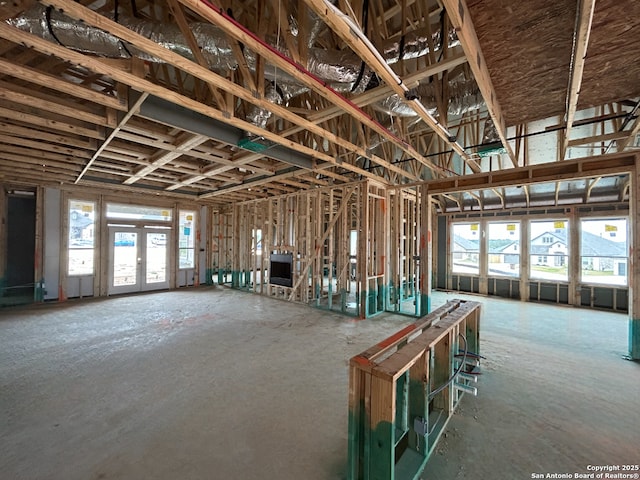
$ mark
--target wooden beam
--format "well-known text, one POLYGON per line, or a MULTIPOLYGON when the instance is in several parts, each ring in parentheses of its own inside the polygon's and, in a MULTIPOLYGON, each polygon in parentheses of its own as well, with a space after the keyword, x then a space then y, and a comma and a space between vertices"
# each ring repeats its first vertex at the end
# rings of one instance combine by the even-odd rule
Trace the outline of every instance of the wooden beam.
POLYGON ((17 121, 54 130, 100 140, 104 139, 104 133, 100 131, 46 118, 41 116, 8 109, 0 106, 0 117, 17 121))
POLYGON ((12 124, 0 120, 0 130, 5 134, 14 136, 19 138, 30 139, 36 137, 41 141, 45 141, 54 144, 58 144, 91 150, 96 148, 97 144, 96 140, 82 137, 69 136, 58 133, 53 133, 42 131, 32 127, 25 127, 12 124))
MULTIPOLYGON (((371 157, 364 148, 353 144, 278 105, 256 97, 252 93, 228 80, 201 66, 172 52, 116 23, 70 0, 43 0, 44 4, 51 5, 64 10, 66 14, 98 28, 104 29, 157 57, 205 81, 213 81, 222 89, 230 91, 236 96, 262 108, 268 109, 277 115, 305 128, 359 155, 371 157)), ((216 119, 233 125, 246 131, 322 160, 332 162, 336 161, 333 157, 286 139, 280 135, 266 130, 217 110, 216 119)), ((156 95, 160 96, 169 94, 169 90, 142 79, 130 80, 132 76, 126 72, 111 69, 107 74, 103 66, 97 67, 94 59, 69 51, 63 53, 66 49, 55 49, 54 55, 61 55, 61 58, 74 58, 71 62, 86 65, 90 62, 94 67, 86 67, 95 71, 99 71, 115 79, 122 78, 129 79, 122 82, 142 91, 160 90, 165 93, 156 95)), ((171 92, 172 97, 178 96, 184 100, 169 100, 202 113, 198 108, 213 112, 213 108, 204 105, 182 95, 171 92)), ((407 176, 406 172, 383 159, 372 158, 384 167, 407 176)), ((54 46, 46 48, 43 43, 32 37, 30 44, 38 43, 38 49, 52 51, 54 46)), ((0 32, 13 30, 20 31, 4 25, 0 32)), ((14 32, 11 36, 24 39, 24 36, 14 32)), ((345 163, 345 168, 351 169, 350 165, 345 163)), ((378 124, 379 129, 387 131, 378 124)), ((187 5, 187 1, 179 0, 187 5)))
POLYGON ((599 143, 615 140, 627 137, 629 132, 625 131, 620 132, 614 132, 606 134, 598 135, 570 140, 566 146, 571 147, 588 144, 599 143))
POLYGON ((76 184, 80 181, 95 161, 109 144, 117 135, 120 130, 139 109, 141 105, 148 96, 148 93, 143 93, 137 101, 136 101, 132 107, 122 119, 97 150, 82 170, 74 182, 76 184))
POLYGON ((0 22, 16 16, 24 11, 30 7, 34 2, 34 0, 14 0, 10 1, 0 1, 0 22))
POLYGON ((593 189, 602 178, 603 177, 596 177, 595 179, 591 180, 587 180, 587 188, 585 193, 584 204, 589 203, 591 194, 593 189))
POLYGON ((102 126, 107 126, 108 122, 106 116, 98 115, 74 108, 55 102, 43 99, 12 90, 4 87, 0 85, 0 99, 5 99, 11 102, 19 104, 68 117, 74 119, 96 124, 102 126))
MULTIPOLYGON (((403 81, 408 87, 418 83, 424 79, 433 76, 462 64, 466 63, 467 59, 464 53, 456 56, 443 60, 406 76, 403 81)), ((387 85, 382 85, 350 98, 351 102, 359 107, 363 107, 382 100, 393 94, 392 86, 387 85)), ((312 114, 307 117, 310 121, 320 123, 345 113, 337 106, 332 106, 316 113, 312 114)), ((295 126, 296 131, 299 131, 295 126)))
MULTIPOLYGON (((115 80, 173 103, 184 106, 184 107, 253 134, 263 137, 268 140, 317 159, 332 163, 337 163, 333 157, 283 138, 277 134, 268 131, 235 117, 229 117, 226 113, 146 80, 126 72, 117 70, 104 64, 98 59, 75 52, 51 43, 5 24, 0 23, 0 36, 29 46, 47 54, 54 55, 76 64, 111 77, 115 80)), ((78 4, 61 0, 52 1, 46 0, 46 3, 59 3, 65 7, 80 8, 108 22, 108 20, 82 7, 78 4)), ((343 167, 363 175, 363 170, 344 162, 343 167)), ((181 57, 184 61, 199 69, 203 68, 181 57)), ((169 51, 150 42, 159 49, 169 51)), ((380 178, 372 174, 373 178, 380 178)))
MULTIPOLYGON (((231 20, 222 12, 216 10, 198 0, 178 0, 182 3, 209 21, 218 26, 224 31, 253 50, 258 54, 264 56, 268 61, 331 102, 339 106, 346 112, 354 116, 361 122, 365 124, 400 148, 419 160, 427 167, 437 172, 439 169, 407 143, 400 139, 344 97, 298 65, 277 52, 271 47, 231 20)), ((271 104, 268 109, 280 116, 287 117, 275 110, 275 105, 271 104)), ((334 143, 341 143, 336 141, 333 134, 327 137, 325 132, 325 138, 331 138, 334 143)), ((391 168, 386 163, 385 168, 391 168)), ((294 122, 300 125, 300 121, 294 122)), ((50 0, 44 1, 48 4, 50 0)))
MULTIPOLYGON (((627 153, 595 156, 586 158, 526 166, 516 168, 427 181, 430 194, 439 194, 471 191, 499 187, 516 186, 576 179, 615 175, 634 171, 636 158, 640 158, 640 154, 627 153)), ((407 184, 393 188, 406 188, 419 185, 426 182, 407 184)))
POLYGON ((187 135, 176 144, 174 150, 167 152, 162 152, 155 155, 151 160, 150 164, 137 171, 137 172, 125 181, 124 184, 129 185, 134 183, 144 178, 145 176, 181 156, 188 153, 191 149, 196 147, 209 140, 209 138, 203 135, 193 134, 187 135))
MULTIPOLYGON (((405 99, 405 92, 409 89, 402 82, 398 83, 398 78, 382 58, 379 52, 364 42, 366 37, 353 22, 348 22, 346 16, 329 9, 329 5, 322 0, 304 0, 351 48, 355 52, 385 81, 400 98, 405 99)), ((414 100, 406 100, 407 104, 418 114, 427 125, 467 162, 471 165, 473 170, 480 171, 479 167, 456 141, 443 125, 430 114, 419 101, 419 98, 414 100)), ((438 175, 444 172, 407 143, 400 140, 399 147, 407 153, 418 160, 438 175)), ((384 131, 384 136, 397 144, 399 139, 389 137, 388 131, 384 131)), ((373 129, 380 133, 377 127, 373 129)))
POLYGON ((626 138, 619 142, 617 148, 618 152, 622 152, 626 148, 627 148, 630 144, 640 132, 640 114, 636 119, 634 123, 629 131, 623 131, 627 136, 626 138))
POLYGON ((63 155, 72 156, 78 158, 89 158, 90 154, 87 150, 77 149, 50 143, 41 138, 40 134, 32 129, 29 130, 32 136, 28 138, 24 138, 16 136, 7 135, 3 133, 0 133, 0 142, 7 144, 24 147, 27 147, 33 150, 37 150, 48 153, 57 153, 63 155), (36 138, 39 140, 34 140, 36 138))
MULTIPOLYGON (((178 25, 190 48, 194 57, 198 64, 208 69, 209 65, 200 48, 188 24, 181 6, 177 0, 168 0, 169 6, 178 25)), ((223 97, 213 83, 209 82, 205 82, 217 104, 218 108, 222 110, 227 110, 226 103, 223 97)))
POLYGON ((579 0, 576 15, 576 22, 573 41, 572 58, 569 75, 569 84, 567 95, 565 117, 566 130, 565 128, 561 154, 559 160, 565 160, 567 148, 570 144, 569 138, 576 112, 580 91, 592 22, 596 0, 579 0))
POLYGON ((499 137, 514 167, 517 166, 517 159, 507 139, 505 122, 489 73, 471 18, 470 12, 464 0, 441 0, 460 40, 463 49, 469 61, 469 65, 482 94, 499 137))
MULTIPOLYGON (((123 111, 127 110, 126 104, 123 99, 117 99, 97 92, 89 88, 65 81, 53 76, 32 68, 15 64, 4 58, 0 58, 0 73, 8 75, 25 81, 34 84, 61 92, 78 98, 123 111)), ((5 23, 3 27, 9 27, 5 23)))

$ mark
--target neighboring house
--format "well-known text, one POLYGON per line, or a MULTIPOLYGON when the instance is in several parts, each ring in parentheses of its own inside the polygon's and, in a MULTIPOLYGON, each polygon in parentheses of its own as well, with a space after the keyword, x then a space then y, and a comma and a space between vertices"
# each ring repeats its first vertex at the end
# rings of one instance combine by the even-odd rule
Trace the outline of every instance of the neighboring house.
POLYGON ((514 271, 520 262, 520 254, 519 243, 520 242, 506 239, 501 240, 489 240, 488 244, 489 262, 490 265, 504 265, 510 269, 514 271))
POLYGON ((568 252, 566 230, 564 229, 558 229, 554 231, 545 232, 531 240, 530 247, 531 263, 534 265, 540 265, 552 267, 557 267, 565 265, 568 252))
POLYGON ((581 246, 582 270, 607 271, 613 271, 614 275, 625 276, 627 273, 627 257, 626 245, 621 242, 614 242, 605 238, 586 232, 582 232, 583 242, 581 246))
POLYGON ((458 235, 454 235, 452 249, 454 262, 470 263, 477 264, 479 260, 479 241, 475 240, 467 239, 458 235))
MULTIPOLYGON (((627 252, 623 242, 615 242, 588 232, 582 232, 581 239, 582 270, 611 271, 614 275, 623 276, 627 274, 627 252)), ((561 267, 565 265, 568 257, 567 233, 565 229, 545 232, 531 240, 529 251, 532 265, 554 267, 561 267)), ((512 270, 516 269, 520 261, 520 253, 519 242, 506 239, 489 240, 488 245, 489 264, 495 269, 500 269, 499 264, 512 270)), ((453 235, 453 259, 455 263, 462 264, 468 263, 477 264, 479 255, 479 241, 453 235)))
POLYGON ((86 213, 81 212, 77 210, 72 210, 70 214, 70 244, 76 246, 81 245, 85 242, 92 242, 94 231, 94 220, 86 213))
MULTIPOLYGON (((591 233, 583 231, 581 235, 581 246, 582 270, 613 271, 615 275, 626 275, 626 257, 627 253, 624 244, 620 242, 615 242, 591 233)), ((568 250, 566 229, 545 232, 531 240, 530 252, 532 264, 548 266, 564 266, 568 250)))

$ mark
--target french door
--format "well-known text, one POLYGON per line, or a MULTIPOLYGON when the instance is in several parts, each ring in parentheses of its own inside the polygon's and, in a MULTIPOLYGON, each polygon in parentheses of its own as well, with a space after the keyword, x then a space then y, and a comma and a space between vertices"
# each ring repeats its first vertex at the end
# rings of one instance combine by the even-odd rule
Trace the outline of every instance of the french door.
POLYGON ((171 230, 167 228, 128 226, 127 225, 109 225, 109 294, 127 293, 169 288, 169 248, 171 236, 171 230))

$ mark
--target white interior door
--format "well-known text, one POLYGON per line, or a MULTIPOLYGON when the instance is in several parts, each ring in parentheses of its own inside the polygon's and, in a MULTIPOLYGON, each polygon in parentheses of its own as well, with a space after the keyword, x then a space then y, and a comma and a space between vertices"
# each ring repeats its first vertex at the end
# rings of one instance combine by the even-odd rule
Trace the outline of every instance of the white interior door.
POLYGON ((170 230, 164 229, 141 228, 133 226, 109 226, 110 249, 109 256, 109 294, 126 293, 169 288, 169 258, 170 230))

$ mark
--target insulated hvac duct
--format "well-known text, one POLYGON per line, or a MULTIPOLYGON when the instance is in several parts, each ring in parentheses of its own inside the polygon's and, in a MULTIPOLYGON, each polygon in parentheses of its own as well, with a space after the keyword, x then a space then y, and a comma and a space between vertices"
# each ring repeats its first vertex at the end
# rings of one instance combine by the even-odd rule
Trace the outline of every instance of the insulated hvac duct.
MULTIPOLYGON (((124 58, 137 57, 150 62, 162 61, 105 31, 77 21, 54 9, 37 4, 20 16, 7 20, 8 24, 47 40, 84 53, 110 58, 124 58)), ((363 92, 371 80, 372 72, 352 50, 328 50, 310 46, 326 26, 314 13, 309 11, 310 31, 307 70, 324 81, 337 91, 363 92)), ((208 23, 192 22, 190 27, 212 71, 225 75, 239 66, 225 33, 218 27, 208 23)), ((443 38, 441 30, 424 28, 385 42, 380 49, 381 55, 389 65, 404 59, 415 59, 429 53, 429 37, 436 50, 442 47, 443 38)), ((154 42, 182 56, 193 60, 192 52, 178 26, 174 24, 164 24, 118 15, 111 15, 118 23, 154 42)), ((269 82, 264 98, 278 105, 286 104, 290 99, 310 90, 271 64, 264 68, 265 77, 269 82)), ((484 104, 475 82, 461 82, 450 85, 449 114, 460 114, 484 104)), ((398 116, 416 116, 415 112, 395 95, 373 106, 376 110, 398 116)), ((431 84, 424 84, 416 88, 414 92, 432 112, 436 113, 435 93, 431 84)), ((264 128, 272 114, 269 110, 253 107, 247 116, 249 122, 264 128)), ((248 67, 255 72, 257 61, 256 53, 245 47, 244 53, 248 67)), ((295 37, 299 33, 294 16, 289 17, 289 29, 295 37)), ((285 55, 289 55, 285 47, 272 38, 268 42, 285 55)), ((452 29, 448 34, 448 45, 454 46, 460 43, 452 29)))
MULTIPOLYGON (((122 41, 115 36, 102 30, 76 21, 56 10, 37 4, 20 16, 7 20, 8 24, 47 40, 81 52, 112 58, 127 58, 135 56, 154 63, 160 60, 122 41)), ((366 67, 362 73, 363 61, 349 49, 332 51, 319 48, 310 48, 307 70, 328 83, 346 84, 364 89, 372 74, 366 67)), ((193 22, 190 27, 211 69, 221 74, 237 68, 237 62, 224 32, 213 24, 193 22)), ((118 23, 166 48, 187 58, 193 59, 191 51, 178 26, 173 24, 162 24, 120 15, 117 19, 118 23)), ((385 41, 380 50, 386 62, 391 64, 403 59, 419 58, 429 52, 429 42, 427 28, 407 33, 404 37, 385 41)), ((275 71, 275 67, 265 68, 267 79, 290 83, 295 81, 283 72, 275 71)), ((249 68, 255 69, 257 55, 248 48, 244 52, 249 68)), ((437 30, 432 36, 432 42, 439 47, 441 43, 441 33, 437 30)), ((453 30, 449 36, 449 45, 456 45, 457 39, 453 30)), ((271 39, 270 43, 275 47, 278 43, 271 39)), ((281 48, 282 53, 288 55, 286 49, 281 48)))
MULTIPOLYGON (((482 95, 475 81, 476 80, 460 80, 449 83, 448 88, 450 97, 447 112, 450 115, 461 115, 469 111, 481 108, 485 105, 482 95)), ((374 104, 373 108, 378 111, 392 115, 404 117, 414 117, 418 115, 399 95, 393 95, 386 99, 374 104)), ((431 115, 438 116, 435 83, 424 83, 415 88, 410 90, 410 94, 420 99, 431 115)))

